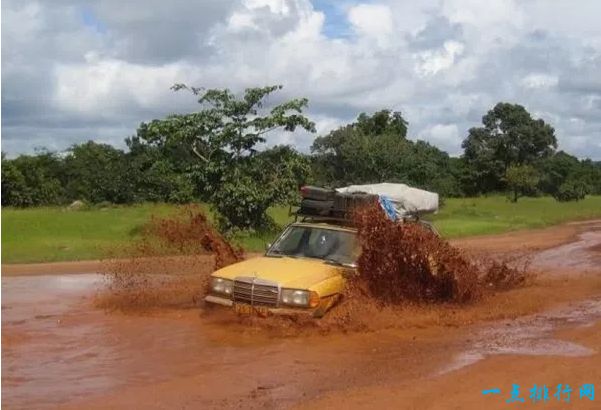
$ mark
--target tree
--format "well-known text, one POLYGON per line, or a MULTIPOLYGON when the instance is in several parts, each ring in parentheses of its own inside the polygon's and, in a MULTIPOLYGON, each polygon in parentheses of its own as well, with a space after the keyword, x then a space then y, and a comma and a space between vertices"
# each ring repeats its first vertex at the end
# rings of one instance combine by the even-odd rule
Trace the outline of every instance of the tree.
POLYGON ((322 184, 338 186, 349 184, 370 183, 386 181, 406 183, 428 189, 436 190, 444 195, 452 195, 458 192, 456 181, 450 170, 450 160, 448 154, 423 141, 414 142, 407 139, 407 123, 399 112, 393 112, 389 110, 381 110, 370 116, 364 113, 360 114, 355 122, 332 131, 325 136, 316 138, 311 148, 316 182, 322 184))
POLYGON ((28 205, 29 201, 28 189, 23 175, 11 160, 7 160, 4 153, 2 153, 1 172, 1 198, 2 206, 11 206, 20 207, 28 205))
POLYGON ((529 165, 512 165, 507 169, 505 177, 508 187, 512 193, 511 198, 512 202, 518 202, 519 197, 530 194, 536 191, 536 188, 540 178, 537 170, 533 167, 529 165))
MULTIPOLYGON (((266 142, 266 135, 275 132, 294 132, 298 127, 314 133, 315 125, 302 114, 308 103, 307 98, 293 99, 276 105, 268 111, 265 107, 268 97, 283 87, 279 85, 247 89, 240 98, 227 89, 213 89, 207 90, 177 84, 172 88, 176 91, 186 90, 197 96, 201 108, 198 112, 174 115, 142 125, 144 132, 137 135, 146 143, 163 147, 185 145, 195 157, 195 163, 190 166, 190 174, 206 199, 220 212, 224 227, 257 228, 267 220, 265 210, 279 199, 279 194, 264 194, 266 184, 277 192, 285 186, 291 186, 285 176, 290 176, 288 172, 278 173, 267 183, 265 173, 267 169, 264 158, 258 154, 258 145, 266 142), (229 198, 235 198, 235 212, 229 212, 224 202, 233 205, 229 198)), ((287 169, 292 165, 280 162, 276 168, 287 169)))
POLYGON ((463 141, 464 155, 466 162, 472 169, 471 173, 476 182, 480 192, 488 192, 505 188, 505 182, 504 177, 511 166, 530 165, 553 154, 557 146, 557 142, 553 128, 541 119, 533 119, 526 109, 519 104, 499 103, 482 118, 483 127, 471 128, 467 138, 463 141))
POLYGON ((59 158, 53 153, 46 151, 39 151, 34 155, 21 155, 13 160, 2 159, 2 187, 3 205, 20 206, 20 207, 46 205, 61 203, 64 199, 64 191, 59 179, 62 166, 59 158))
MULTIPOLYGON (((129 165, 136 202, 149 201, 155 201, 174 203, 186 203, 194 201, 199 195, 193 183, 188 170, 196 157, 188 155, 189 147, 180 146, 159 146, 144 143, 138 135, 125 139, 129 150, 125 157, 129 165)), ((138 129, 139 134, 143 134, 144 130, 138 129)))
POLYGON ((316 179, 321 182, 334 185, 343 185, 349 182, 359 183, 364 182, 372 182, 389 178, 398 162, 394 161, 394 157, 398 157, 409 149, 406 143, 407 123, 403 118, 400 112, 392 112, 388 109, 377 112, 370 116, 364 113, 359 115, 356 122, 343 126, 324 136, 316 138, 311 148, 313 155, 315 174, 316 179))
POLYGON ((562 151, 559 151, 553 155, 539 162, 538 167, 540 170, 542 177, 539 185, 542 192, 555 196, 558 191, 560 186, 565 183, 567 179, 581 173, 582 166, 580 162, 577 158, 562 151))
POLYGON ((98 203, 106 201, 113 203, 131 203, 135 201, 134 190, 134 175, 132 175, 130 165, 123 151, 106 144, 99 144, 91 140, 85 143, 74 145, 69 149, 64 160, 65 168, 65 189, 70 200, 81 199, 94 203, 98 203))
POLYGON ((305 182, 310 171, 308 160, 288 146, 277 146, 273 148, 263 151, 251 158, 245 158, 233 166, 222 178, 220 187, 212 196, 214 208, 218 211, 220 224, 223 229, 228 230, 235 228, 270 228, 274 222, 268 217, 266 212, 269 207, 278 204, 289 204, 297 198, 300 186, 305 182))
POLYGON ((593 161, 589 159, 586 159, 580 162, 582 175, 583 180, 585 181, 589 190, 588 193, 595 195, 601 195, 601 161, 593 161))

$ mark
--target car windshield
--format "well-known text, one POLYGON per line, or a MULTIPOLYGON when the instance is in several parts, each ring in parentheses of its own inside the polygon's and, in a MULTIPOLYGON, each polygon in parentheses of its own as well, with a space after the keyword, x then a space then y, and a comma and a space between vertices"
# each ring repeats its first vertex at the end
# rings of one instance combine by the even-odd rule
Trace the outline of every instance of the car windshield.
POLYGON ((358 251, 356 244, 356 235, 354 232, 306 226, 289 226, 270 248, 266 255, 276 257, 280 256, 301 257, 315 258, 338 264, 351 265, 355 263, 358 251))

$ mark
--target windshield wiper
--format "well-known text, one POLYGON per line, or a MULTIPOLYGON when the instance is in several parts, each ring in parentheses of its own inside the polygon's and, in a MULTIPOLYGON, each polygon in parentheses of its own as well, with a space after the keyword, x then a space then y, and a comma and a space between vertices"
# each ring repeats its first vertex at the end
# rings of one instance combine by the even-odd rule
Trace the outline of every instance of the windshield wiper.
POLYGON ((268 257, 282 258, 284 255, 279 250, 275 249, 272 249, 267 253, 264 255, 268 257))
POLYGON ((281 258, 283 257, 294 258, 298 258, 299 256, 295 254, 290 254, 284 253, 281 251, 277 249, 271 249, 266 255, 266 256, 273 257, 281 258))
POLYGON ((345 267, 350 268, 354 268, 357 266, 353 263, 348 263, 342 262, 334 258, 325 258, 323 259, 325 263, 333 264, 333 265, 345 267))

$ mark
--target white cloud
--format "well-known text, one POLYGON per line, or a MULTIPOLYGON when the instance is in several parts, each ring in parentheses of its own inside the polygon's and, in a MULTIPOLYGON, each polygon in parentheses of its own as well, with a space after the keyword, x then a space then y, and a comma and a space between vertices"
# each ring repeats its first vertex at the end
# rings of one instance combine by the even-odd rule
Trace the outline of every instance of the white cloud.
POLYGON ((245 29, 258 29, 258 27, 255 23, 253 19, 251 14, 245 14, 236 12, 230 16, 228 20, 228 27, 231 31, 236 32, 241 31, 245 29))
MULTIPOLYGON (((469 127, 479 125, 482 115, 498 101, 520 102, 535 114, 539 113, 556 128, 561 147, 579 155, 601 159, 601 75, 601 27, 598 23, 601 1, 583 0, 576 7, 567 0, 489 0, 448 0, 348 2, 335 3, 343 12, 335 17, 317 9, 309 0, 206 0, 197 2, 152 0, 127 2, 107 0, 101 2, 66 0, 47 2, 5 0, 2 6, 2 101, 3 105, 2 130, 6 149, 24 152, 39 144, 60 148, 92 136, 118 142, 134 132, 138 123, 173 112, 195 109, 194 98, 168 90, 175 81, 203 87, 228 87, 238 92, 249 86, 282 83, 285 87, 278 99, 305 95, 310 101, 309 113, 322 133, 354 119, 361 111, 370 112, 385 108, 402 111, 410 123, 409 134, 429 141, 456 154, 469 127), (93 30, 82 21, 82 8, 87 8, 105 30, 93 30), (328 23, 346 27, 352 36, 328 36, 324 31, 328 23)), ((290 142, 307 151, 315 135, 297 133, 274 137, 273 142, 290 142)))
POLYGON ((250 9, 256 9, 264 7, 268 7, 271 13, 273 13, 286 15, 290 13, 290 8, 288 2, 284 0, 244 0, 243 4, 250 9))
POLYGON ((464 46, 462 43, 454 41, 446 41, 441 50, 427 50, 417 54, 416 59, 417 59, 416 68, 417 73, 421 76, 427 76, 434 75, 442 71, 449 69, 455 62, 456 58, 462 55, 464 50, 464 46))
POLYGON ((524 87, 534 89, 546 89, 551 88, 557 86, 558 82, 558 77, 553 75, 538 73, 530 74, 523 78, 521 82, 524 87))
POLYGON ((459 134, 459 130, 456 124, 436 124, 427 128, 420 133, 419 138, 430 142, 448 151, 452 155, 456 155, 460 153, 459 150, 460 145, 463 138, 459 134))
POLYGON ((147 66, 132 64, 117 60, 93 61, 83 64, 58 65, 55 70, 56 82, 56 88, 54 98, 58 107, 63 110, 79 113, 88 117, 95 115, 100 116, 117 115, 134 107, 141 109, 151 109, 164 102, 166 91, 175 83, 184 78, 191 79, 194 68, 180 64, 172 64, 161 66, 147 66))
POLYGON ((523 18, 523 13, 515 0, 495 0, 491 1, 471 0, 443 0, 442 10, 444 14, 448 16, 449 20, 453 22, 469 24, 475 26, 491 28, 491 25, 499 24, 503 25, 520 23, 523 18))
POLYGON ((393 22, 390 8, 388 6, 375 4, 360 4, 350 8, 348 15, 349 20, 359 35, 375 39, 381 43, 385 42, 393 29, 393 22))

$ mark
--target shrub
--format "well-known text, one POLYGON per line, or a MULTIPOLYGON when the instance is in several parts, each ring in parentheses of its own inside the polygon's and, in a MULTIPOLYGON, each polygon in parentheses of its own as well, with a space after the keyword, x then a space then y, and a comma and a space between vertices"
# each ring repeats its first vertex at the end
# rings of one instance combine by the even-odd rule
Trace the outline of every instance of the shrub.
POLYGON ((562 184, 554 195, 555 199, 562 202, 571 201, 576 201, 584 199, 587 192, 587 187, 585 183, 575 180, 568 180, 562 184))

